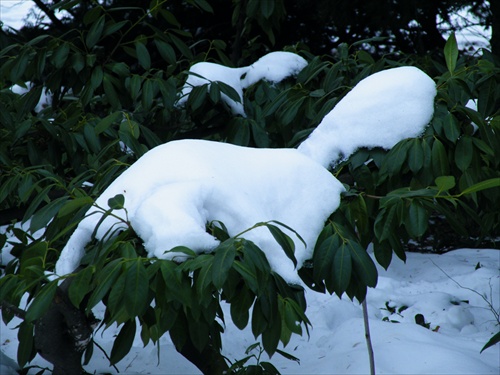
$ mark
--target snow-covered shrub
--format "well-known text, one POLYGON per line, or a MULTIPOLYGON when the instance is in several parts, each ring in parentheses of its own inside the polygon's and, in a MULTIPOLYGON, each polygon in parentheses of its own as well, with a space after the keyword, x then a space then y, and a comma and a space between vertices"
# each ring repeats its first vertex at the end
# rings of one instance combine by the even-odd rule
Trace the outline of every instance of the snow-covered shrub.
MULTIPOLYGON (((364 300, 367 288, 377 283, 376 269, 365 249, 373 242, 376 260, 387 268, 394 253, 404 259, 407 247, 419 241, 446 250, 452 240, 472 244, 497 241, 500 219, 497 203, 499 199, 499 62, 485 51, 479 60, 453 59, 454 53, 446 53, 448 62, 407 59, 401 63, 385 59, 376 60, 365 52, 341 45, 337 58, 316 56, 295 47, 286 50, 303 56, 309 64, 295 76, 278 83, 262 80, 246 86, 241 98, 246 117, 236 116, 225 108, 223 97, 233 92, 219 82, 191 89, 184 107, 177 106, 190 65, 206 61, 231 66, 228 47, 217 40, 205 47, 172 20, 172 15, 152 5, 151 13, 141 14, 141 21, 154 27, 136 34, 133 24, 119 19, 102 6, 92 8, 80 33, 68 33, 61 37, 41 36, 25 43, 12 44, 0 53, 1 106, 0 113, 0 201, 2 218, 30 221, 30 231, 14 230, 18 240, 11 250, 14 259, 4 267, 0 284, 3 320, 9 321, 18 307, 27 311, 19 330, 19 364, 24 367, 36 354, 33 347, 51 343, 38 341, 36 327, 62 297, 70 311, 83 313, 80 323, 87 328, 93 325, 92 308, 103 302, 106 309, 101 329, 118 322, 121 328, 110 358, 114 364, 128 352, 138 324, 143 342, 157 342, 168 331, 178 350, 207 371, 227 368, 220 354, 220 335, 224 327, 220 301, 231 303, 231 318, 238 328, 248 324, 269 354, 276 352, 279 342, 286 344, 292 333, 301 334, 309 329, 304 300, 304 287, 364 300), (123 210, 128 201, 118 194, 100 205, 107 215, 118 217, 125 230, 110 239, 90 242, 80 268, 58 280, 51 276, 62 249, 90 206, 127 167, 155 146, 177 139, 197 138, 259 148, 296 148, 357 83, 371 74, 400 65, 418 65, 439 84, 434 118, 422 137, 403 140, 388 151, 379 148, 357 150, 354 155, 336 165, 331 173, 345 184, 346 191, 337 210, 327 222, 319 236, 311 259, 306 259, 299 273, 304 286, 289 285, 272 270, 263 251, 247 239, 226 231, 223 222, 206 222, 206 231, 220 241, 212 253, 196 255, 190 248, 177 248, 186 258, 185 263, 149 259, 142 239, 129 227, 123 210), (32 112, 41 94, 41 86, 55 92, 63 86, 74 93, 75 101, 57 101, 36 116, 32 112), (44 83, 20 98, 5 90, 14 83, 29 81, 44 83), (440 223, 441 232, 429 232, 428 220, 440 223), (469 98, 477 98, 478 111, 466 107, 469 98), (163 16, 170 25, 164 29, 156 27, 163 16), (35 239, 31 236, 41 228, 43 234, 35 239), (28 293, 28 304, 21 298, 28 293), (473 132, 472 121, 479 129, 473 132)), ((296 233, 278 224, 267 221, 255 229, 268 231, 293 262, 296 233)), ((260 58, 249 45, 245 52, 248 66, 260 58)), ((266 34, 272 35, 272 19, 259 23, 266 34)), ((88 356, 92 355, 93 345, 77 348, 88 356)), ((68 347, 78 340, 70 337, 68 347)))

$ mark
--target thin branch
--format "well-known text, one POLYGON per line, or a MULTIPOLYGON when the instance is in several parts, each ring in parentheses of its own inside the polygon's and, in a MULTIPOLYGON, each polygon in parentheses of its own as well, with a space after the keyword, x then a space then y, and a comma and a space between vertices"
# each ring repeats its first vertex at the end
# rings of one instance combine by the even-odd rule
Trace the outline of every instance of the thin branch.
POLYGON ((67 27, 67 26, 56 17, 54 13, 46 4, 41 1, 43 0, 33 0, 37 7, 45 13, 53 23, 55 25, 61 29, 66 31, 67 27))
POLYGON ((369 354, 370 373, 371 375, 375 375, 375 365, 373 348, 371 340, 369 324, 368 313, 367 307, 366 298, 365 299, 362 303, 363 315, 365 332, 365 336, 367 344, 368 356, 369 354))
POLYGON ((5 312, 14 314, 17 317, 23 320, 24 320, 26 315, 26 311, 16 306, 11 304, 5 300, 1 300, 3 301, 0 301, 0 309, 4 310, 5 312))
MULTIPOLYGON (((488 306, 490 311, 492 312, 498 324, 499 323, 500 325, 500 312, 497 312, 491 301, 488 300, 484 295, 473 289, 468 287, 463 286, 449 275, 440 267, 433 261, 431 260, 432 263, 446 276, 457 285, 461 288, 472 292, 476 294, 482 298, 488 306)), ((491 285, 490 283, 490 287, 491 289, 491 285)))
MULTIPOLYGON (((109 357, 107 353, 102 346, 98 344, 95 340, 92 340, 92 343, 97 346, 97 348, 101 350, 104 355, 108 360, 110 362, 111 362, 111 358, 109 357)), ((112 365, 116 372, 118 373, 120 372, 116 366, 114 365, 112 365)))

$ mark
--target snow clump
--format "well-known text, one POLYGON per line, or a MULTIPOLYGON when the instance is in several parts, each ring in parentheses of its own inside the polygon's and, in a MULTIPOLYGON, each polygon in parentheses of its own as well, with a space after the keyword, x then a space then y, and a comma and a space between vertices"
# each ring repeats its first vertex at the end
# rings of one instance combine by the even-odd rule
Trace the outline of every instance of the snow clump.
POLYGON ((201 62, 193 65, 188 72, 189 75, 181 91, 181 97, 177 104, 181 106, 185 104, 193 87, 200 86, 217 81, 224 83, 232 87, 237 93, 240 99, 238 103, 223 93, 220 98, 229 106, 233 114, 238 115, 245 116, 243 101, 243 90, 256 83, 261 80, 265 80, 273 83, 277 83, 282 81, 288 77, 297 75, 307 64, 306 60, 297 54, 289 52, 271 52, 249 66, 237 68, 232 68, 217 64, 208 62, 201 62))
MULTIPOLYGON (((96 205, 106 209, 108 200, 120 193, 125 197, 126 216, 124 209, 114 212, 121 220, 127 220, 142 239, 150 257, 183 260, 185 255, 168 251, 177 246, 186 246, 199 253, 213 250, 219 242, 206 231, 206 223, 215 220, 223 222, 232 237, 258 223, 273 220, 281 222, 295 230, 306 241, 306 246, 291 233, 287 232, 295 242, 295 253, 299 269, 304 261, 311 258, 316 240, 328 217, 338 208, 344 187, 326 168, 341 156, 346 157, 360 147, 390 147, 402 139, 418 136, 423 132, 433 114, 435 87, 434 83, 427 75, 416 68, 402 67, 377 73, 360 82, 324 119, 318 127, 298 149, 259 149, 203 140, 184 140, 170 142, 152 149, 113 182, 96 201, 96 205)), ((77 228, 64 248, 56 265, 56 274, 63 275, 75 270, 84 254, 84 248, 102 217, 102 210, 93 206, 77 228)), ((300 283, 296 268, 266 228, 260 227, 243 234, 244 238, 252 241, 264 251, 273 270, 290 283, 300 283)), ((126 228, 125 224, 116 218, 108 216, 98 228, 96 238, 103 239, 113 229, 126 228)))

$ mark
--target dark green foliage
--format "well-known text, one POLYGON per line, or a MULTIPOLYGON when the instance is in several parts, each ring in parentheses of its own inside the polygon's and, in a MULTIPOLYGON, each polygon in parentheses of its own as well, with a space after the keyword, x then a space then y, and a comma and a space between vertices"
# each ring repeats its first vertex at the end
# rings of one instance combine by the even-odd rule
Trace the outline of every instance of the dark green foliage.
MULTIPOLYGON (((437 80, 438 90, 433 121, 421 138, 401 141, 391 150, 359 150, 332 172, 347 185, 340 209, 331 216, 317 242, 313 258, 299 272, 311 289, 364 300, 367 289, 377 284, 377 269, 366 248, 372 243, 377 263, 389 267, 393 254, 405 260, 405 252, 414 242, 440 252, 458 246, 497 246, 500 232, 500 155, 500 63, 488 50, 477 60, 459 55, 453 37, 446 43, 443 60, 426 58, 378 59, 354 45, 338 44, 337 57, 316 56, 300 46, 285 48, 303 55, 310 63, 298 76, 274 85, 262 80, 244 92, 246 118, 233 116, 221 100, 222 94, 235 98, 235 90, 220 82, 192 89, 185 107, 176 106, 190 63, 212 61, 230 65, 232 61, 256 61, 275 37, 284 18, 284 2, 249 1, 243 10, 243 2, 234 2, 233 21, 266 36, 266 43, 257 38, 251 43, 235 42, 233 49, 220 39, 198 39, 183 28, 184 13, 174 13, 180 4, 168 9, 164 1, 152 1, 148 9, 133 7, 129 18, 117 17, 121 10, 83 3, 78 9, 82 26, 57 36, 43 34, 29 41, 11 43, 0 51, 0 212, 21 208, 20 220, 30 220, 30 230, 12 229, 19 242, 13 245, 14 259, 4 268, 0 283, 0 299, 17 307, 26 292, 32 302, 19 329, 19 363, 23 366, 34 357, 33 323, 46 312, 57 291, 56 282, 46 279, 69 236, 97 196, 129 165, 153 146, 178 138, 203 138, 255 147, 296 147, 356 83, 371 74, 387 68, 407 64, 421 67, 437 80), (45 87, 55 94, 52 105, 36 113, 34 109, 45 87), (7 87, 29 81, 35 84, 25 95, 14 95, 7 87), (470 98, 477 101, 477 110, 465 107, 470 98), (159 20, 168 24, 168 28, 158 29, 159 20), (240 56, 231 56, 239 43, 240 56), (41 237, 33 238, 33 233, 42 228, 41 237)), ((174 248, 189 258, 182 263, 147 258, 142 243, 130 227, 109 241, 90 243, 81 268, 70 275, 69 300, 88 314, 101 301, 106 307, 102 330, 114 323, 122 325, 111 354, 111 363, 117 363, 129 352, 137 325, 144 344, 157 341, 168 332, 179 351, 191 345, 199 353, 210 347, 220 354, 224 317, 220 301, 230 304, 230 318, 240 330, 250 325, 261 352, 287 354, 276 349, 279 343, 287 344, 292 334, 302 334, 309 329, 303 288, 290 285, 272 271, 261 248, 239 236, 230 237, 222 222, 209 223, 206 229, 222 242, 212 253, 196 255, 186 247, 174 248)), ((270 222, 255 224, 266 227, 291 260, 296 263, 293 240, 282 231, 286 223, 270 222)), ((237 373, 277 373, 276 368, 252 355, 232 365, 237 373), (257 358, 258 365, 246 365, 249 358, 257 358)), ((217 1, 192 0, 183 5, 200 14, 218 12, 217 1)), ((123 196, 117 194, 102 210, 108 215, 127 206, 123 196)), ((12 320, 12 314, 2 310, 4 322, 12 320)), ((62 0, 60 7, 71 4, 62 0)))

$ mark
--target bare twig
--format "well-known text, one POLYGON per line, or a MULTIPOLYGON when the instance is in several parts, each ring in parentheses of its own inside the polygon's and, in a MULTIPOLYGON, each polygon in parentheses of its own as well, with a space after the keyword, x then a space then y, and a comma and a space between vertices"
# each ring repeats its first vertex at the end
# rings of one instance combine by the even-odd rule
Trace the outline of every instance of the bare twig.
MULTIPOLYGON (((433 261, 431 260, 432 263, 447 277, 461 288, 467 290, 468 290, 476 294, 482 298, 488 306, 490 311, 492 312, 498 324, 500 324, 500 311, 497 311, 490 300, 484 295, 473 289, 462 285, 458 282, 455 280, 433 261)), ((491 293, 491 283, 490 285, 490 295, 491 293)))
POLYGON ((375 375, 375 365, 373 348, 371 340, 370 332, 368 315, 366 299, 362 302, 363 315, 365 331, 365 337, 366 339, 369 358, 370 369, 370 373, 371 375, 375 375))

